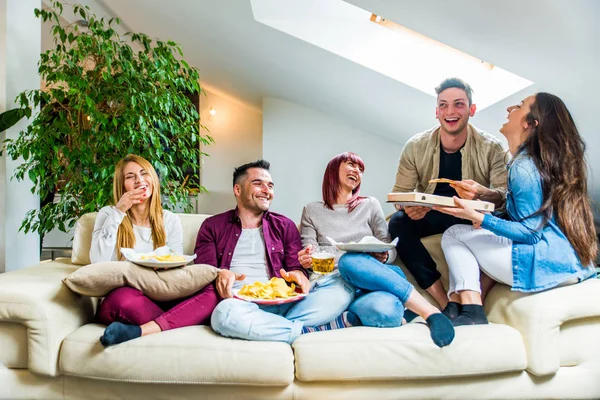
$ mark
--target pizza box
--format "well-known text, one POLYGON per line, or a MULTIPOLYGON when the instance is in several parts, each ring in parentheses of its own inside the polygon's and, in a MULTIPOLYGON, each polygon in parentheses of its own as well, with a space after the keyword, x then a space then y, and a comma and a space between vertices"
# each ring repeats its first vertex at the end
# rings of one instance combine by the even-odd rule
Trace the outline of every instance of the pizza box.
MULTIPOLYGON (((388 193, 387 198, 387 203, 393 203, 400 204, 404 206, 423 206, 430 207, 437 206, 456 207, 456 205, 453 198, 451 197, 415 192, 409 192, 407 193, 388 193)), ((463 200, 472 206, 475 210, 489 212, 493 212, 495 208, 494 203, 478 200, 463 200)))

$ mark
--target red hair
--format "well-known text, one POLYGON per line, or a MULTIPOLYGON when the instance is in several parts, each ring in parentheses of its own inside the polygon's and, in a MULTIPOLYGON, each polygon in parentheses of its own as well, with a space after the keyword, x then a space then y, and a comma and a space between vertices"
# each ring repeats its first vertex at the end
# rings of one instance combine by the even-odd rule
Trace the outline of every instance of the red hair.
MULTIPOLYGON (((364 162, 357 154, 350 152, 345 152, 333 157, 329 162, 326 168, 323 179, 322 190, 323 200, 326 207, 333 210, 333 206, 337 199, 341 187, 339 176, 340 167, 345 162, 350 161, 358 165, 361 171, 364 172, 364 162)), ((359 196, 360 186, 360 182, 352 192, 352 196, 346 204, 349 212, 353 211, 365 197, 359 196)))

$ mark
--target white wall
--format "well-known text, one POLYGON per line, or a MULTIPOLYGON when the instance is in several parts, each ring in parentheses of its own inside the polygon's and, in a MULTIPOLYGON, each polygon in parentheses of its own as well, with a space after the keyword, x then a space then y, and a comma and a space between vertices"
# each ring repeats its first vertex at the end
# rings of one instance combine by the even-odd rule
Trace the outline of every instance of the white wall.
POLYGON ((263 157, 271 163, 271 172, 275 185, 275 197, 271 210, 282 213, 299 223, 303 206, 309 202, 322 200, 321 191, 322 180, 326 165, 333 156, 346 151, 352 151, 359 155, 365 163, 365 171, 360 194, 375 197, 382 203, 385 215, 394 211, 391 205, 385 204, 386 196, 393 186, 402 145, 371 132, 365 132, 354 128, 339 120, 333 118, 318 111, 276 98, 263 98, 263 157))
POLYGON ((201 173, 201 183, 209 192, 199 195, 197 213, 217 214, 234 207, 236 203, 232 190, 232 176, 234 168, 248 162, 254 161, 262 157, 262 115, 260 110, 241 102, 215 90, 207 88, 207 96, 200 97, 200 107, 201 123, 207 127, 215 142, 209 146, 203 147, 203 151, 210 155, 204 158, 201 173), (217 112, 211 117, 208 112, 211 107, 217 112))
MULTIPOLYGON (((0 4, 0 62, 2 66, 0 72, 0 91, 0 112, 14 107, 13 101, 21 91, 39 89, 40 81, 37 71, 37 64, 40 58, 41 26, 40 20, 34 17, 33 9, 41 7, 41 0, 2 0, 0 4)), ((11 179, 15 170, 21 163, 22 159, 14 160, 4 154, 0 161, 0 178, 2 182, 0 189, 0 257, 0 272, 14 270, 37 264, 39 260, 39 235, 35 233, 24 234, 18 230, 28 210, 39 208, 39 199, 31 193, 32 183, 27 179, 21 182, 11 179)), ((6 131, 0 138, 0 143, 5 138, 16 139, 22 130, 26 129, 29 122, 22 119, 18 124, 6 131)))
MULTIPOLYGON (((0 0, 0 113, 7 110, 6 95, 6 64, 4 60, 6 60, 6 0, 0 0)), ((0 273, 5 272, 5 239, 6 235, 5 220, 5 198, 4 194, 6 190, 6 176, 5 163, 3 159, 0 159, 0 273)), ((0 134, 0 142, 5 139, 5 134, 0 134)))

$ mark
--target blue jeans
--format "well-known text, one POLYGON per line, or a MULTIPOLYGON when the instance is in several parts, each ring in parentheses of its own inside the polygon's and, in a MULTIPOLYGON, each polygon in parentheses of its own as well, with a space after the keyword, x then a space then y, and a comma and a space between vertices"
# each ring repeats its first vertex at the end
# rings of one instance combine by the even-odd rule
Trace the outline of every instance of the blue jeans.
POLYGON ((211 319, 211 325, 214 331, 223 336, 250 340, 271 341, 281 341, 291 344, 301 333, 303 327, 321 325, 333 320, 345 311, 354 298, 355 289, 342 278, 336 270, 334 273, 322 277, 313 282, 310 292, 304 299, 296 302, 279 305, 258 305, 254 303, 236 299, 226 299, 219 303, 213 312, 211 319))
POLYGON ((395 265, 383 264, 370 255, 362 253, 345 253, 339 260, 338 268, 343 278, 365 294, 358 296, 354 302, 350 305, 349 310, 358 316, 364 326, 385 327, 396 327, 401 325, 404 312, 404 304, 410 296, 414 288, 412 284, 408 282, 401 268, 395 265))

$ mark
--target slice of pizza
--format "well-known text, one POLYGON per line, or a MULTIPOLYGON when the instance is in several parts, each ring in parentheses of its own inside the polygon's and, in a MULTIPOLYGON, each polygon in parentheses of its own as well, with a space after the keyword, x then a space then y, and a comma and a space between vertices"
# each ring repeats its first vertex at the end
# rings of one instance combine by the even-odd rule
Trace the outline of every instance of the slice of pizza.
POLYGON ((454 184, 460 181, 457 181, 445 178, 436 178, 438 179, 433 179, 429 180, 429 183, 443 183, 454 184))

